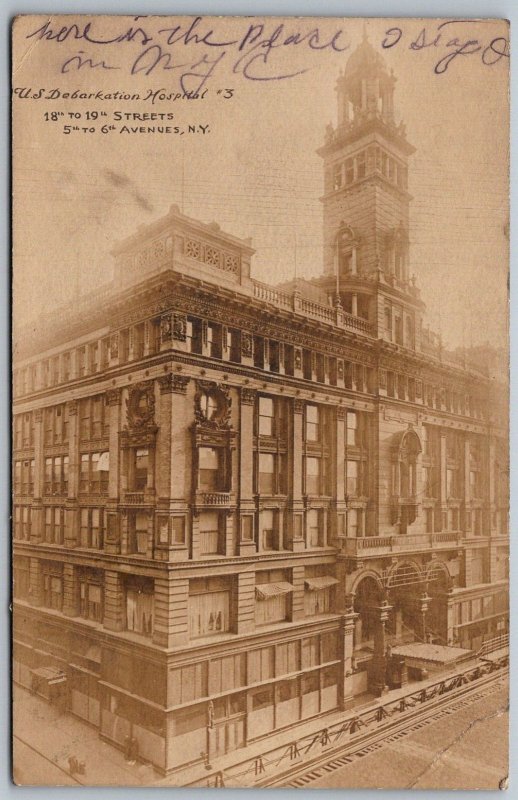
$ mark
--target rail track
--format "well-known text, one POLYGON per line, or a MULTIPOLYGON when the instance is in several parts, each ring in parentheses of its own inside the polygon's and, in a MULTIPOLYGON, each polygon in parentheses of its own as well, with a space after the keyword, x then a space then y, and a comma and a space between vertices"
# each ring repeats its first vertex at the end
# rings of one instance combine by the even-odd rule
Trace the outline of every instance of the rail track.
POLYGON ((353 712, 342 721, 287 745, 271 749, 261 755, 235 764, 223 771, 216 772, 188 785, 203 787, 307 787, 315 780, 373 752, 465 707, 499 689, 507 676, 508 657, 504 656, 496 662, 475 665, 393 700, 388 695, 386 702, 353 712))
POLYGON ((327 753, 320 758, 321 764, 306 765, 302 766, 290 776, 284 775, 281 780, 276 780, 264 785, 272 786, 301 787, 307 787, 314 781, 338 769, 364 757, 388 744, 403 738, 444 717, 448 716, 495 691, 499 688, 503 675, 498 675, 499 680, 494 677, 476 692, 474 686, 456 701, 448 697, 448 702, 444 699, 441 707, 425 714, 424 710, 415 717, 394 727, 393 732, 384 731, 373 734, 363 744, 355 743, 341 756, 332 758, 327 753))

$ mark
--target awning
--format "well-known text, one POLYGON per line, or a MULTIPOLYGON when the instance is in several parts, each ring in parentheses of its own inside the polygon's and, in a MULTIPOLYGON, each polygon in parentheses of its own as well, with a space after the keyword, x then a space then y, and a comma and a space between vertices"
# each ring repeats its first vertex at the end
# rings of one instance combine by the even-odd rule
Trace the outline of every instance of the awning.
POLYGON ((258 600, 262 600, 287 594, 293 591, 293 585, 287 582, 278 582, 274 583, 256 585, 256 597, 258 600))
POLYGON ((305 580, 305 587, 310 591, 316 591, 322 589, 324 589, 337 584, 338 580, 331 576, 322 576, 320 577, 316 577, 305 580))
POLYGON ((67 676, 61 671, 57 669, 50 667, 42 667, 35 669, 31 670, 32 674, 39 678, 45 680, 50 685, 67 681, 67 676))

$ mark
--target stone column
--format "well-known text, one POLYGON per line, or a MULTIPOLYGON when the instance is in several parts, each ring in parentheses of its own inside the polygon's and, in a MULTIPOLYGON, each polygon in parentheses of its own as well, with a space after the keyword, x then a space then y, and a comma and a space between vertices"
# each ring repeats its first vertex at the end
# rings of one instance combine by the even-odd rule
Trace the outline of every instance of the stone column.
POLYGON ((352 293, 351 297, 351 301, 352 305, 351 308, 351 312, 354 317, 358 316, 358 298, 357 293, 352 293))
POLYGON ((187 498, 189 465, 188 456, 188 428, 190 420, 186 395, 189 382, 189 377, 168 373, 158 379, 160 392, 159 411, 159 431, 156 452, 156 487, 157 501, 156 510, 158 531, 167 531, 167 536, 160 535, 155 552, 155 557, 160 560, 178 561, 187 559, 189 554, 188 517, 188 502, 187 498), (175 536, 175 531, 184 530, 184 538, 175 536))
POLYGON ((35 460, 33 497, 31 509, 31 518, 30 541, 37 544, 43 540, 43 532, 44 526, 42 498, 43 491, 44 471, 44 454, 43 449, 44 445, 43 414, 43 409, 36 409, 34 412, 34 462, 35 460))
POLYGON ((446 462, 447 458, 446 453, 446 430, 440 430, 440 442, 439 453, 440 459, 439 463, 440 477, 440 493, 441 515, 441 522, 440 529, 443 530, 444 513, 447 509, 447 485, 446 462))
POLYGON ((303 565, 298 565, 292 568, 292 583, 294 587, 292 595, 292 613, 291 617, 292 621, 303 620, 305 616, 304 597, 305 588, 304 585, 304 576, 305 570, 303 565))
POLYGON ((302 496, 302 466, 303 462, 302 455, 303 431, 303 413, 304 403, 296 398, 293 402, 292 429, 291 456, 292 460, 292 503, 290 524, 291 522, 290 538, 293 551, 300 551, 305 548, 304 533, 304 523, 303 516, 304 508, 302 496))
POLYGON ((340 623, 339 638, 340 677, 339 684, 339 706, 342 711, 345 707, 346 703, 352 698, 353 694, 352 680, 355 622, 359 615, 353 612, 352 607, 343 612, 340 623))
POLYGON ((377 616, 377 622, 374 634, 374 652, 369 677, 370 691, 380 697, 386 690, 386 673, 387 669, 386 646, 386 633, 385 628, 389 613, 393 609, 385 599, 380 606, 373 609, 377 616))
POLYGON ((78 503, 80 460, 78 400, 68 401, 69 429, 69 463, 68 494, 64 511, 65 517, 64 543, 68 547, 75 547, 79 542, 79 510, 78 503))
POLYGON ((418 608, 420 616, 420 637, 423 643, 427 641, 427 634, 426 617, 429 606, 431 599, 425 591, 418 599, 418 608))
POLYGON ((106 629, 116 631, 121 631, 126 627, 125 612, 125 600, 122 574, 111 570, 105 570, 104 575, 104 617, 103 624, 106 629))
POLYGON ((109 389, 106 394, 106 399, 108 407, 109 429, 109 466, 108 489, 108 499, 106 505, 106 519, 105 552, 112 554, 120 554, 120 517, 118 509, 120 486, 120 476, 121 454, 119 440, 119 435, 121 427, 121 389, 109 389))
POLYGON ((36 558, 30 558, 29 567, 29 601, 32 606, 41 606, 43 601, 43 577, 41 572, 40 561, 36 558))
POLYGON ((464 441, 464 455, 463 462, 464 470, 463 468, 464 476, 464 514, 463 527, 465 536, 470 536, 472 531, 472 525, 468 528, 466 521, 467 514, 471 509, 471 497, 470 474, 470 445, 469 438, 466 434, 464 441))
POLYGON ((72 564, 64 563, 63 568, 63 614, 71 617, 78 616, 80 612, 79 582, 77 578, 77 568, 72 564))
POLYGON ((166 648, 185 645, 189 642, 188 629, 188 591, 189 583, 188 579, 174 577, 170 572, 169 574, 155 578, 153 637, 153 643, 166 648))
POLYGON ((256 534, 254 530, 255 512, 255 503, 253 493, 253 439, 254 413, 256 398, 256 391, 245 387, 241 391, 239 446, 239 481, 238 494, 239 500, 238 504, 239 516, 239 555, 250 555, 256 551, 256 534))
POLYGON ((255 572, 238 572, 234 582, 234 589, 233 604, 236 611, 235 632, 239 634, 252 632, 255 628, 255 572))
POLYGON ((338 547, 345 546, 346 526, 346 514, 347 510, 346 497, 345 468, 346 415, 346 409, 339 406, 336 410, 336 441, 335 446, 336 460, 336 511, 333 529, 335 542, 338 547))

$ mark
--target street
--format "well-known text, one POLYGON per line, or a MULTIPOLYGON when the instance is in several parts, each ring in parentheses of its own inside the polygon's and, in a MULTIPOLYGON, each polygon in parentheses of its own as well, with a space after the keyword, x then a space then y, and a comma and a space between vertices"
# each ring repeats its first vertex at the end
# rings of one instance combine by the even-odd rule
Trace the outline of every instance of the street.
POLYGON ((508 775, 508 688, 506 683, 498 686, 497 690, 457 711, 395 741, 385 743, 372 752, 316 779, 298 783, 312 789, 323 788, 446 789, 499 789, 499 783, 508 775))

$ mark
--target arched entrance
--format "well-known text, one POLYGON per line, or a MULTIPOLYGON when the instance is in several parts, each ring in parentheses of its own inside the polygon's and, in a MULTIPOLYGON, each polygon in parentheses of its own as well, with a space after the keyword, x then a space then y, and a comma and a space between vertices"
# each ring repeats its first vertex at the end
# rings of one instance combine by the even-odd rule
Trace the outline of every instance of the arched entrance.
POLYGON ((443 645, 448 645, 448 622, 447 599, 449 590, 453 584, 446 565, 439 562, 432 562, 429 566, 426 573, 427 583, 427 592, 431 599, 429 605, 427 616, 427 635, 430 641, 443 645))
POLYGON ((380 583, 374 576, 368 575, 361 579, 355 591, 354 604, 354 610, 358 615, 355 624, 355 631, 354 644, 355 650, 371 650, 374 638, 375 630, 377 619, 375 609, 379 607, 383 599, 383 591, 380 583))
POLYGON ((387 623, 387 633, 388 641, 392 645, 425 640, 426 621, 423 611, 423 599, 426 595, 426 586, 425 577, 417 564, 406 562, 397 566, 387 578, 387 588, 391 610, 387 623))

